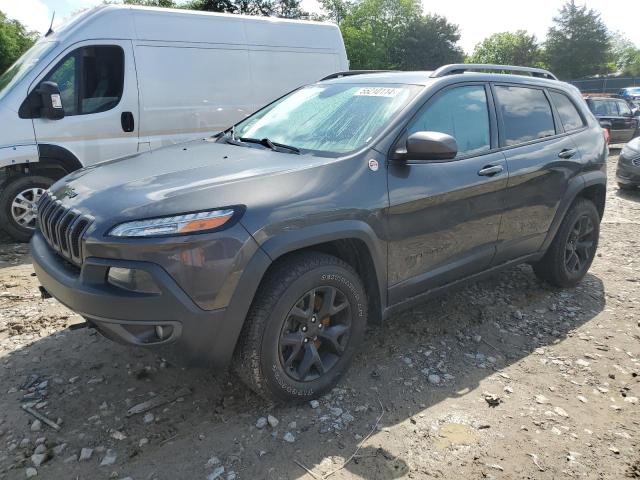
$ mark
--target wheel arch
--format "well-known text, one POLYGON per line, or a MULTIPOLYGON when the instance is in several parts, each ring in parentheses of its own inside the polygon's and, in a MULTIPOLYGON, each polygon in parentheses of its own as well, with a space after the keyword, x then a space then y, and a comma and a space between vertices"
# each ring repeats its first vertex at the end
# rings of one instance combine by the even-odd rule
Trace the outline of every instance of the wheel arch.
POLYGON ((39 162, 30 166, 31 170, 39 173, 45 170, 56 172, 60 174, 59 178, 76 170, 80 169, 83 165, 75 155, 65 148, 57 145, 49 144, 38 144, 39 156, 39 162))
POLYGON ((381 312, 386 304, 386 249, 381 248, 372 228, 363 222, 355 221, 341 221, 284 232, 265 241, 248 262, 230 300, 226 314, 228 321, 224 332, 220 332, 219 338, 223 339, 229 360, 236 346, 248 312, 260 285, 275 265, 292 255, 307 251, 318 251, 336 256, 353 267, 363 281, 368 296, 369 318, 374 322, 382 320, 381 312))
POLYGON ((601 219, 604 213, 605 206, 607 177, 605 172, 601 170, 595 170, 586 172, 571 179, 565 195, 561 201, 541 249, 541 253, 546 252, 557 232, 568 210, 578 198, 586 198, 594 203, 601 219))

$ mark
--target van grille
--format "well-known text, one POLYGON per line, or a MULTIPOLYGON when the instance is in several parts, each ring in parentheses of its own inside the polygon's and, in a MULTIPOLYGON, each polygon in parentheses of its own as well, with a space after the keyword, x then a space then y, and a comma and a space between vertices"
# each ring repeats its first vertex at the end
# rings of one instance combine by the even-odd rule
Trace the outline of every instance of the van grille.
POLYGON ((38 204, 38 227, 49 245, 61 256, 76 266, 82 266, 82 249, 81 238, 91 223, 92 219, 77 212, 63 206, 61 201, 47 191, 41 198, 38 204))

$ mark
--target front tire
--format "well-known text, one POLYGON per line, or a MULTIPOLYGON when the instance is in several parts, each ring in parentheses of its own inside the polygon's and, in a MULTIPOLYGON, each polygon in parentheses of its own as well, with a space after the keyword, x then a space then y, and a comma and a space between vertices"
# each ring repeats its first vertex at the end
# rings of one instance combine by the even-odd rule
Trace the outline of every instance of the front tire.
POLYGON ((40 196, 56 181, 51 178, 38 175, 29 175, 10 178, 4 184, 0 193, 0 227, 16 240, 23 242, 28 242, 35 230, 37 213, 36 206, 40 196))
POLYGON ((586 199, 580 198, 574 202, 567 213, 555 237, 545 255, 540 261, 533 264, 533 270, 539 278, 555 286, 563 288, 574 287, 583 279, 591 265, 598 245, 600 221, 600 216, 593 202, 586 199))
POLYGON ((303 401, 315 398, 334 387, 348 367, 358 346, 364 335, 367 318, 367 298, 361 280, 351 266, 333 256, 317 252, 311 252, 294 255, 276 264, 263 280, 250 309, 234 355, 232 368, 249 387, 269 401, 303 401))

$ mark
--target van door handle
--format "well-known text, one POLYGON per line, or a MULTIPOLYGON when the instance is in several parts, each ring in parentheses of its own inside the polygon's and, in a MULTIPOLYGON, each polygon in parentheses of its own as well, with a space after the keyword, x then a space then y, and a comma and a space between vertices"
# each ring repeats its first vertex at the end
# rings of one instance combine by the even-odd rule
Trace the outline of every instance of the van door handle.
POLYGON ((121 125, 124 132, 133 132, 135 128, 135 126, 134 117, 132 112, 122 112, 121 117, 121 125))
POLYGON ((558 157, 564 159, 568 159, 572 157, 577 153, 576 149, 564 149, 558 153, 558 157))
POLYGON ((503 166, 501 165, 489 165, 482 168, 482 169, 478 171, 478 175, 483 176, 492 176, 502 172, 503 170, 503 166))

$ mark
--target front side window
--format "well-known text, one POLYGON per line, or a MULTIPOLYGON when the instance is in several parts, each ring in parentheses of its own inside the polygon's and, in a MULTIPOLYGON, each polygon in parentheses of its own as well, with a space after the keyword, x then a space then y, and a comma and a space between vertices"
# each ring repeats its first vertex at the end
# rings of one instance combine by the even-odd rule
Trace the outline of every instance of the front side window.
POLYGON ((114 108, 119 102, 122 95, 124 82, 124 52, 119 46, 92 46, 79 48, 61 60, 53 70, 43 80, 56 82, 60 90, 65 115, 89 114, 103 112, 114 108))
POLYGON ((632 114, 631 110, 626 102, 616 102, 618 107, 619 114, 622 116, 632 116, 632 114))
POLYGON ((490 124, 488 106, 485 88, 481 85, 455 87, 446 91, 429 104, 409 125, 407 133, 411 134, 420 131, 432 131, 449 134, 455 138, 458 146, 458 156, 476 154, 490 150, 490 124))
POLYGON ((497 86, 496 91, 499 105, 502 115, 504 129, 505 143, 508 146, 514 145, 554 135, 555 129, 551 107, 545 95, 543 90, 525 87, 497 86))
POLYGON ((550 95, 555 106, 561 121, 566 132, 580 128, 584 126, 583 120, 574 104, 566 95, 555 91, 551 91, 550 95))
POLYGON ((249 117, 235 126, 234 133, 236 138, 268 139, 272 142, 293 146, 299 149, 321 154, 342 154, 356 150, 368 144, 395 115, 420 91, 420 87, 400 84, 322 83, 308 86, 295 91, 249 117))

